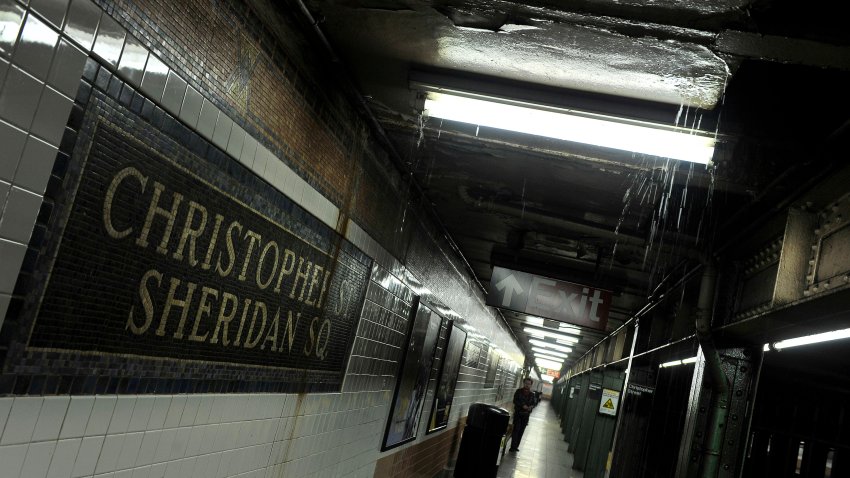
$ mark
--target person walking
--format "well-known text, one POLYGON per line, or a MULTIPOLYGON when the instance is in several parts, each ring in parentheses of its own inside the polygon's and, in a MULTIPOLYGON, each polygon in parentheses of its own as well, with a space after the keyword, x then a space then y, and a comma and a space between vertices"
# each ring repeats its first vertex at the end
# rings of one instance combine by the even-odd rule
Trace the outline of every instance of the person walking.
POLYGON ((524 431, 528 424, 530 414, 537 402, 534 393, 530 390, 534 380, 530 378, 523 379, 523 387, 516 390, 513 398, 514 410, 514 418, 510 452, 514 452, 519 451, 519 447, 524 431))

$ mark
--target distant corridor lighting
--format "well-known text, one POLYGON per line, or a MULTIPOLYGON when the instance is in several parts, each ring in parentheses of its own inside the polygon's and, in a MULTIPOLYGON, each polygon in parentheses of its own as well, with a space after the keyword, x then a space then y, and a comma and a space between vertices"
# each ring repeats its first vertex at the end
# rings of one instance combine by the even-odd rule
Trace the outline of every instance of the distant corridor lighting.
POLYGON ((535 355, 540 354, 545 354, 553 357, 560 358, 567 358, 568 354, 552 350, 545 349, 540 347, 532 347, 533 352, 534 350, 535 355))
POLYGON ((551 330, 527 327, 524 327, 524 332, 534 335, 540 336, 541 335, 552 338, 556 339, 564 343, 573 344, 577 343, 581 340, 575 337, 551 330))
POLYGON ((438 92, 428 91, 424 106, 426 114, 430 117, 438 118, 522 133, 587 144, 703 164, 708 164, 712 159, 715 147, 715 136, 696 130, 547 106, 442 89, 438 92))
POLYGON ((572 351, 572 348, 541 340, 535 339, 529 339, 529 342, 534 345, 545 348, 556 350, 562 352, 568 353, 572 351))
POLYGON ((564 359, 566 358, 558 357, 554 357, 536 353, 535 352, 534 357, 537 359, 551 360, 551 361, 563 363, 564 359))
POLYGON ((535 362, 538 366, 549 369, 556 370, 560 370, 563 362, 560 362, 542 359, 536 359, 535 362))
MULTIPOLYGON (((774 343, 772 347, 777 350, 805 345, 850 338, 850 328, 823 333, 784 340, 774 343)), ((763 350, 768 352, 771 348, 770 344, 765 344, 763 350)))

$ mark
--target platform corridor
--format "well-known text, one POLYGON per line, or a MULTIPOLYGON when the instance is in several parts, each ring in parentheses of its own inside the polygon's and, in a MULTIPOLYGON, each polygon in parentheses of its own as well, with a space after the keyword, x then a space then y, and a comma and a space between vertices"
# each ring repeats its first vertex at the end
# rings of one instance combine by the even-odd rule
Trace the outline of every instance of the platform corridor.
POLYGON ((563 435, 559 427, 559 422, 554 409, 549 401, 542 401, 532 413, 518 452, 514 453, 506 452, 499 468, 497 478, 583 478, 583 473, 572 469, 573 461, 573 455, 567 451, 568 444, 563 440, 563 435))

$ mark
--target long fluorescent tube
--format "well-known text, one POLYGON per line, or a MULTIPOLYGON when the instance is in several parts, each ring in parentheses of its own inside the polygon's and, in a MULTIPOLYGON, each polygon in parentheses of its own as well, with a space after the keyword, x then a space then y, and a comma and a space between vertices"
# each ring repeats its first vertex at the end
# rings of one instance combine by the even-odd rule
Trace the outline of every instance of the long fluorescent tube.
POLYGON ((557 328, 547 327, 544 324, 544 319, 542 318, 530 316, 526 316, 525 323, 531 326, 554 332, 560 332, 565 334, 569 334, 577 336, 581 336, 581 330, 573 325, 563 323, 559 323, 557 328))
POLYGON ((535 359, 540 359, 549 360, 562 363, 565 359, 564 358, 552 357, 540 354, 535 354, 535 359))
POLYGON ((679 365, 694 363, 697 361, 697 357, 691 357, 686 359, 676 360, 660 364, 659 367, 662 368, 666 368, 679 365))
POLYGON ((442 90, 442 92, 428 92, 424 107, 427 116, 540 136, 704 164, 708 164, 713 156, 715 145, 714 136, 689 129, 632 120, 525 103, 478 95, 442 90))
POLYGON ((572 351, 572 348, 536 339, 529 339, 529 342, 535 345, 542 347, 569 353, 572 351))
POLYGON ((534 335, 541 335, 557 339, 562 342, 567 343, 574 344, 580 341, 578 338, 550 330, 537 328, 524 327, 524 332, 534 335))
POLYGON ((535 362, 538 365, 547 369, 560 370, 561 366, 562 366, 562 362, 558 362, 549 360, 540 359, 536 359, 535 362))
POLYGON ((560 353, 553 350, 549 350, 543 349, 539 347, 530 347, 534 351, 534 355, 543 354, 551 356, 549 357, 566 358, 570 355, 560 353))
MULTIPOLYGON (((836 340, 850 338, 850 328, 823 333, 790 339, 774 343, 772 347, 777 350, 799 346, 836 340)), ((771 347, 769 344, 764 344, 764 351, 769 351, 771 347)))

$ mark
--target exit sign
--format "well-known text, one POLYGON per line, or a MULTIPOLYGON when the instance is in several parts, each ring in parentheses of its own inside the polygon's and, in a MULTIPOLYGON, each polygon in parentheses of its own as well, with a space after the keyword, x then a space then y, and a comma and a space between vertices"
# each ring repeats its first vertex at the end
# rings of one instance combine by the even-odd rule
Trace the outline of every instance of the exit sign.
POLYGON ((527 314, 605 331, 611 305, 612 295, 610 291, 499 267, 494 267, 487 299, 487 305, 508 309, 527 314))

